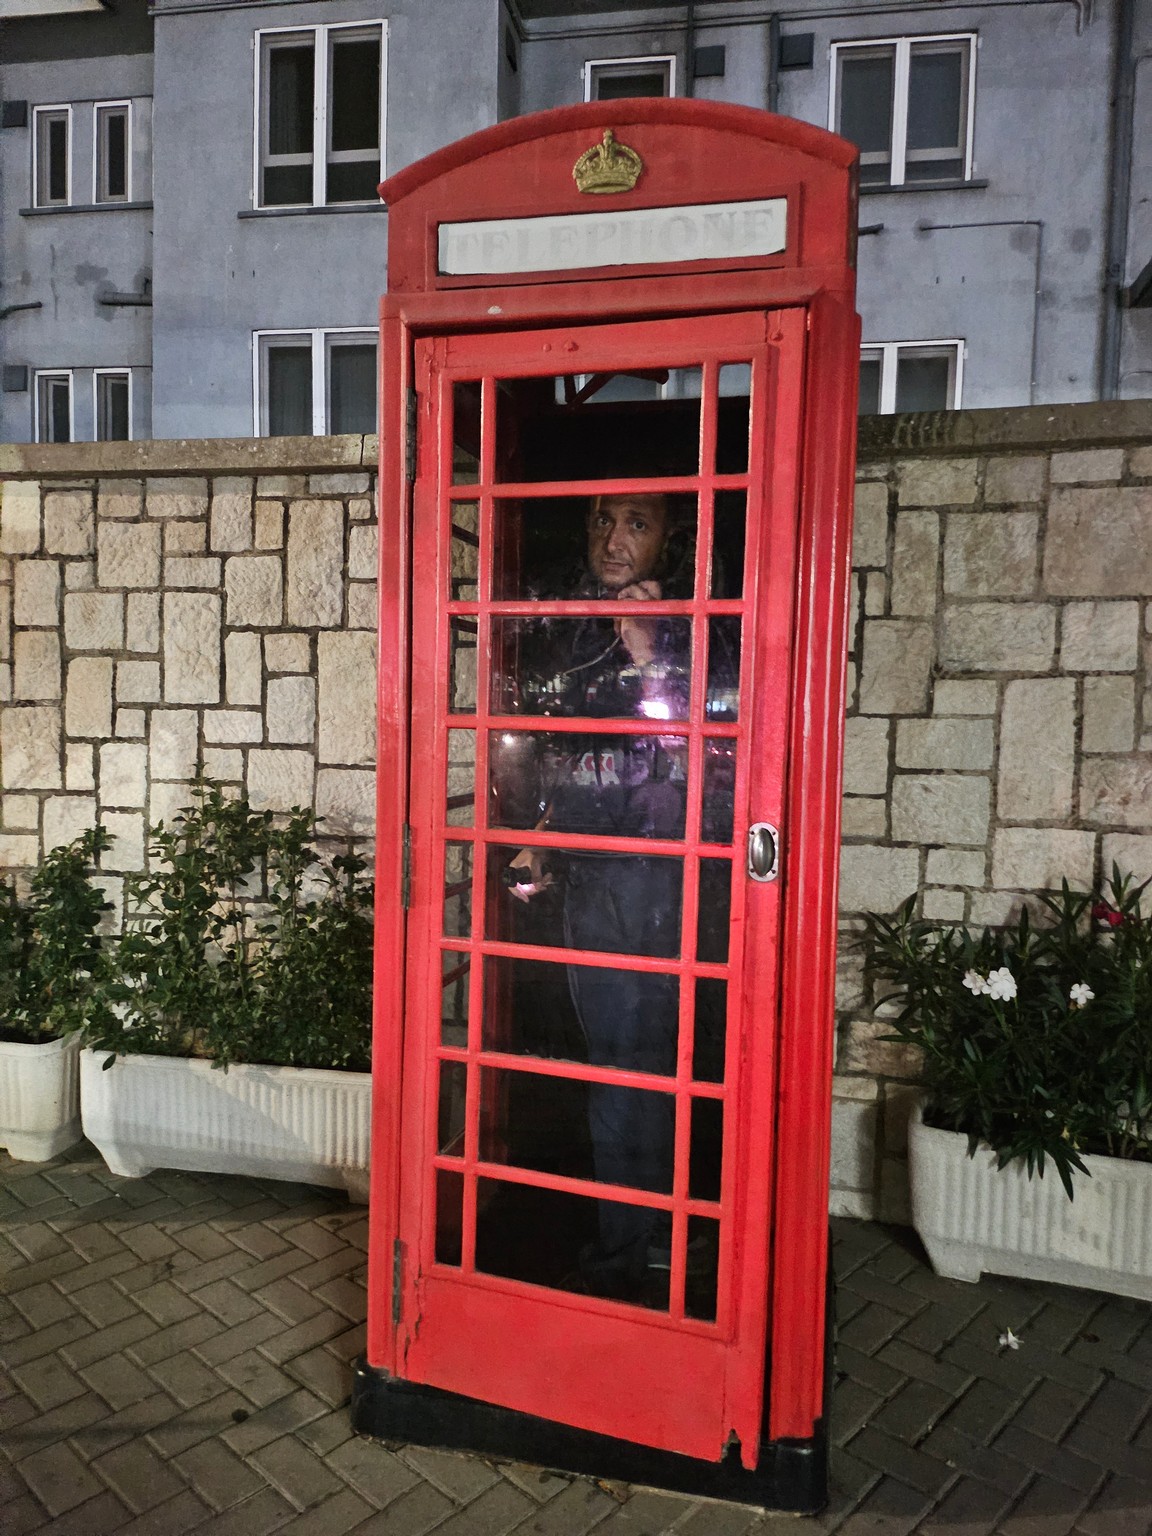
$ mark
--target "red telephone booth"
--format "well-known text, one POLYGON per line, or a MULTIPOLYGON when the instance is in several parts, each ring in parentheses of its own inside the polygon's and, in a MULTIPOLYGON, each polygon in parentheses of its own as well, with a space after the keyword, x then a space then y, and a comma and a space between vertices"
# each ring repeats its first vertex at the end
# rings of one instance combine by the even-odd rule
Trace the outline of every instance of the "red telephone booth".
POLYGON ((382 556, 375 1082, 368 1346, 353 1392, 358 1430, 765 1505, 812 1510, 824 1501, 828 1153, 839 801, 858 334, 854 310, 855 150, 827 132, 756 111, 679 99, 582 105, 512 120, 451 146, 389 180, 389 293, 383 301, 382 556))

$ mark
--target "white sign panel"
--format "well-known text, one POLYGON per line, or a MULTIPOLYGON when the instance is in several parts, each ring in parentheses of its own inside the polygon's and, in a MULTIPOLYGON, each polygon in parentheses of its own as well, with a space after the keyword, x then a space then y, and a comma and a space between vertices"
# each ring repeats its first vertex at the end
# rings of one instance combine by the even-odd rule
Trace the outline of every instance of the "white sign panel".
POLYGON ((439 272, 444 275, 493 275, 616 266, 660 264, 764 256, 780 253, 786 246, 787 199, 774 199, 450 223, 439 225, 439 272))

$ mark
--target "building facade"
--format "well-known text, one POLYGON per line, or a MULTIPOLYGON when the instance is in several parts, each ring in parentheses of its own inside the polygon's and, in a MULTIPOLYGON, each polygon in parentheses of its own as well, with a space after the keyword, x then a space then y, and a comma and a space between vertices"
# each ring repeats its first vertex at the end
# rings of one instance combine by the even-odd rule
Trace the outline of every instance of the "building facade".
POLYGON ((386 269, 387 214, 375 196, 376 181, 440 146, 503 118, 581 100, 670 93, 767 108, 843 132, 860 145, 861 410, 872 412, 1042 404, 1152 395, 1152 10, 1135 0, 993 0, 957 6, 926 0, 796 0, 784 11, 758 0, 650 1, 644 8, 599 0, 115 0, 0 0, 0 439, 8 442, 368 432, 375 422, 375 318, 386 269))

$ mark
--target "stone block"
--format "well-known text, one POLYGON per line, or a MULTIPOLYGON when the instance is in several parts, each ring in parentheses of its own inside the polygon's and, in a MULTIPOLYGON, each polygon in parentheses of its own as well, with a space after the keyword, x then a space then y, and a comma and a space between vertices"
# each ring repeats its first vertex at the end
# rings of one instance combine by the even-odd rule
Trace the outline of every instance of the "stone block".
POLYGON ((97 535, 97 582, 103 588, 155 588, 160 582, 161 530, 156 524, 102 522, 97 535))
POLYGON ((97 507, 99 519, 135 519, 141 516, 143 509, 144 489, 142 481, 129 479, 101 479, 98 484, 97 507))
POLYGON ((172 709, 155 709, 150 714, 149 746, 151 775, 154 780, 180 780, 194 778, 197 764, 197 714, 194 710, 172 709))
POLYGON ((373 519, 376 515, 376 507, 374 497, 353 497, 347 503, 349 520, 360 521, 373 519))
POLYGON ((145 860, 145 828, 143 815, 137 812, 115 811, 102 811, 100 821, 112 837, 111 848, 102 855, 101 862, 104 870, 125 872, 143 869, 145 860))
POLYGON ((884 838, 887 834, 887 801, 883 798, 847 795, 842 802, 841 823, 841 835, 845 838, 884 838))
POLYGON ((928 511, 910 511, 902 509, 896 517, 891 586, 891 611, 894 616, 933 617, 937 606, 937 573, 940 538, 938 514, 928 511))
POLYGON ((177 818, 186 813, 193 806, 192 784, 182 782, 166 781, 152 783, 149 791, 148 814, 148 824, 153 827, 161 823, 170 828, 176 823, 177 818))
POLYGON ((892 794, 892 836, 895 841, 960 846, 983 846, 988 834, 990 807, 990 782, 983 776, 944 773, 933 775, 897 774, 894 780, 892 794))
POLYGON ((281 497, 303 495, 306 488, 306 478, 302 475, 279 474, 257 476, 256 485, 256 497, 281 497))
POLYGON ((65 727, 68 737, 85 737, 106 738, 112 731, 113 661, 107 657, 81 657, 68 662, 65 703, 65 727))
POLYGON ((286 676, 271 679, 268 684, 266 712, 269 742, 311 745, 314 738, 316 709, 315 704, 315 681, 309 676, 286 676))
POLYGON ((1002 716, 996 811, 1001 819, 1013 821, 1057 820, 1071 814, 1075 755, 1075 683, 1071 678, 1015 679, 1006 685, 1002 716))
POLYGON ((61 727, 59 706, 45 705, 15 705, 0 712, 0 781, 5 790, 60 789, 62 784, 60 759, 61 727))
POLYGON ((375 774, 372 770, 321 768, 317 774, 316 807, 317 815, 322 818, 324 832, 360 836, 372 836, 375 831, 375 774))
POLYGON ((970 505, 976 500, 978 463, 975 458, 956 459, 928 459, 907 461, 898 466, 899 502, 901 506, 919 506, 970 505))
POLYGON ((990 719, 976 718, 901 719, 897 724, 895 764, 903 768, 970 770, 978 771, 991 769, 993 761, 993 724, 990 719))
POLYGON ((154 661, 118 661, 116 668, 116 699, 118 704, 138 704, 159 702, 161 696, 159 663, 154 661))
POLYGON ((1064 606, 1062 618, 1061 667, 1066 671, 1103 672, 1131 672, 1139 665, 1140 606, 1134 601, 1120 602, 1072 602, 1064 606))
POLYGON ((117 707, 115 711, 114 726, 115 736, 118 738, 143 740, 146 734, 146 715, 143 709, 117 707))
POLYGON ((945 535, 944 570, 944 591, 949 594, 976 597, 1024 596, 1035 592, 1037 583, 1039 516, 1033 512, 957 513, 948 517, 945 535))
POLYGON ((217 594, 194 592, 169 592, 164 594, 164 628, 165 698, 168 703, 218 703, 220 696, 220 644, 221 600, 217 594))
POLYGON ((344 516, 342 506, 333 502, 299 500, 291 504, 288 523, 287 564, 288 568, 287 621, 292 626, 334 628, 340 625, 343 615, 343 540, 344 516))
POLYGON ((1080 819, 1095 825, 1147 828, 1152 817, 1152 753, 1146 752, 1134 757, 1088 757, 1081 765, 1080 819))
POLYGON ((947 848, 930 849, 927 856, 925 883, 929 885, 979 887, 984 885, 986 854, 982 851, 947 848))
POLYGON ((104 935, 117 935, 122 931, 124 902, 123 895, 124 880, 120 877, 112 875, 91 875, 90 884, 99 892, 108 905, 101 916, 97 931, 104 935))
POLYGON ((39 839, 36 835, 14 834, 2 833, 0 837, 0 869, 34 869, 40 861, 39 839))
POLYGON ((41 540, 40 482, 8 480, 0 484, 0 553, 6 555, 33 554, 39 551, 41 540))
POLYGON ((12 589, 8 586, 0 586, 0 657, 9 658, 11 653, 11 629, 12 589))
POLYGON ((318 638, 319 722, 319 760, 326 764, 375 764, 376 660, 376 636, 365 632, 320 634, 318 638))
POLYGON ((60 610, 60 566, 57 560, 27 559, 15 563, 12 605, 12 620, 16 625, 54 627, 59 624, 60 610))
POLYGON ((274 550, 283 548, 284 507, 280 501, 257 501, 255 505, 254 534, 254 548, 264 550, 274 550))
POLYGON ((863 656, 859 703, 861 715, 923 714, 927 710, 934 649, 933 627, 929 624, 910 620, 867 620, 864 625, 863 656))
POLYGON ((235 552, 252 548, 253 535, 253 480, 247 477, 217 477, 212 481, 211 512, 211 549, 223 552, 235 552))
POLYGON ((856 485, 855 496, 852 561, 854 566, 884 568, 887 562, 888 512, 888 488, 886 484, 873 482, 856 485))
POLYGON ((865 1001, 864 963, 863 954, 851 944, 855 936, 852 932, 843 936, 837 955, 836 973, 835 1006, 839 1012, 857 1011, 864 1007, 865 1001))
POLYGON ((40 701, 58 701, 61 697, 61 659, 58 635, 53 631, 45 630, 17 631, 13 644, 13 697, 17 700, 40 701))
POLYGON ((841 1038, 836 1065, 839 1073, 863 1073, 914 1082, 920 1075, 922 1056, 918 1048, 886 1037, 891 1035, 891 1023, 882 1018, 851 1019, 841 1038))
POLYGON ((892 912, 910 895, 915 893, 919 885, 919 853, 914 849, 862 844, 841 847, 839 908, 845 912, 892 912))
POLYGON ((64 787, 70 791, 83 791, 95 789, 94 746, 89 742, 67 742, 65 746, 65 764, 64 787))
POLYGON ((206 747, 203 753, 203 772, 205 777, 221 781, 240 782, 243 778, 244 760, 242 751, 236 748, 206 747))
POLYGON ((164 563, 164 583, 166 587, 177 589, 214 589, 220 586, 221 559, 214 556, 180 556, 166 559, 164 563))
POLYGON ((1135 680, 1129 676, 1085 677, 1083 684, 1082 750, 1086 753, 1123 753, 1132 750, 1135 738, 1135 680))
POLYGON ((311 670, 311 641, 309 635, 294 633, 268 634, 264 639, 265 664, 269 673, 303 673, 311 670))
POLYGON ((1000 889, 1033 892, 1059 889, 1064 877, 1075 887, 1089 888, 1092 884, 1095 837, 1092 832, 1052 828, 1001 827, 996 830, 993 840, 992 884, 1000 889))
POLYGON ((1057 596, 1083 596, 1093 598, 1151 595, 1152 583, 1152 487, 1113 487, 1104 489, 1054 490, 1050 501, 1044 563, 1045 590, 1057 596))
POLYGON ((203 521, 171 521, 163 526, 163 549, 166 557, 189 555, 204 555, 207 547, 207 530, 203 521))
POLYGON ((308 480, 308 491, 310 495, 321 496, 341 496, 355 494, 362 494, 369 489, 370 479, 368 472, 328 472, 309 475, 308 480))
POLYGON ((239 555, 227 559, 224 572, 227 601, 227 623, 237 626, 277 626, 283 622, 283 579, 281 558, 277 555, 239 555))
POLYGON ((883 617, 886 609, 888 593, 888 579, 882 571, 874 570, 866 573, 864 592, 864 612, 867 617, 883 617))
POLYGON ((159 519, 205 517, 208 511, 208 488, 206 478, 176 476, 172 477, 149 477, 146 486, 146 509, 148 516, 159 519))
POLYGON ((95 525, 93 494, 90 490, 49 491, 44 498, 43 514, 44 526, 44 543, 47 553, 68 556, 86 556, 93 553, 95 525))
POLYGON ((1040 502, 1044 499, 1047 486, 1048 459, 1038 456, 990 457, 985 470, 985 505, 1016 505, 1040 502))
POLYGON ((831 1120, 831 1150, 830 1173, 831 1183, 838 1188, 866 1190, 872 1188, 876 1150, 877 1104, 838 1097, 834 1085, 831 1120))
POLYGON ((98 751, 99 763, 99 794, 102 807, 123 808, 143 808, 145 804, 146 788, 147 749, 143 744, 117 741, 101 744, 98 751))
POLYGON ((858 716, 846 720, 843 788, 847 795, 884 795, 888 786, 890 722, 884 719, 858 716))
POLYGON ((10 702, 12 698, 11 664, 6 662, 0 665, 0 702, 10 702))
POLYGON ((248 790, 251 803, 254 809, 288 810, 297 806, 308 807, 312 804, 315 762, 312 752, 304 750, 255 748, 248 755, 248 790))
POLYGON ((351 580, 376 580, 378 573, 378 528, 374 525, 353 527, 349 532, 348 575, 351 580))
POLYGON ((376 582, 354 582, 349 584, 347 596, 347 628, 352 629, 370 629, 374 631, 378 630, 379 620, 378 591, 376 582))
POLYGON ((64 565, 65 584, 68 590, 89 590, 95 586, 95 559, 67 560, 64 565))
POLYGON ((67 593, 64 598, 64 631, 66 645, 73 650, 114 651, 122 649, 124 644, 124 597, 121 593, 87 591, 67 593))
POLYGON ((1123 472, 1124 462, 1124 449, 1093 449, 1057 453, 1053 454, 1051 460, 1051 482, 1056 485, 1091 482, 1114 482, 1119 480, 1123 472))
POLYGON ((127 596, 126 649, 132 652, 151 654, 158 652, 160 647, 160 597, 159 593, 131 593, 127 596))
POLYGON ((1050 669, 1055 655, 1056 619, 1054 610, 1047 605, 1036 603, 953 603, 945 608, 942 627, 941 660, 943 667, 956 671, 1021 672, 1043 672, 1050 669))
POLYGON ((39 815, 40 801, 38 797, 31 795, 8 794, 3 796, 0 805, 4 829, 8 831, 37 831, 39 827, 39 815))
POLYGON ((960 891, 934 889, 924 893, 922 900, 922 915, 926 920, 951 924, 958 924, 964 922, 966 902, 965 894, 960 891))
POLYGON ((966 717, 995 715, 998 707, 998 684, 989 680, 958 680, 940 679, 934 684, 933 711, 936 716, 957 716, 966 717))
POLYGON ((239 631, 227 635, 225 642, 225 662, 226 698, 229 703, 244 706, 259 706, 262 698, 261 636, 248 631, 239 631))
MULTIPOLYGON (((1114 865, 1118 866, 1121 875, 1130 875, 1137 884, 1152 880, 1152 836, 1144 834, 1114 833, 1102 836, 1101 865, 1105 880, 1110 879, 1114 865)), ((1147 912, 1150 904, 1146 896, 1141 903, 1147 912)))
POLYGON ((259 710, 221 709, 205 711, 203 718, 204 742, 216 744, 249 743, 261 741, 263 736, 263 721, 259 710))

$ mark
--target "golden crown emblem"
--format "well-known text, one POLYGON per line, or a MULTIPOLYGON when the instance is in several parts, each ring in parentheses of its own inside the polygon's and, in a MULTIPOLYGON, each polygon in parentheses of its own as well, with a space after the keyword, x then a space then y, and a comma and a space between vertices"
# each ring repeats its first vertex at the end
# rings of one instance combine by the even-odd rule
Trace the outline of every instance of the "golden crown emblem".
POLYGON ((599 194, 625 192, 634 187, 644 168, 643 161, 637 152, 616 140, 613 129, 605 129, 602 141, 585 151, 575 163, 572 174, 580 192, 599 194))

